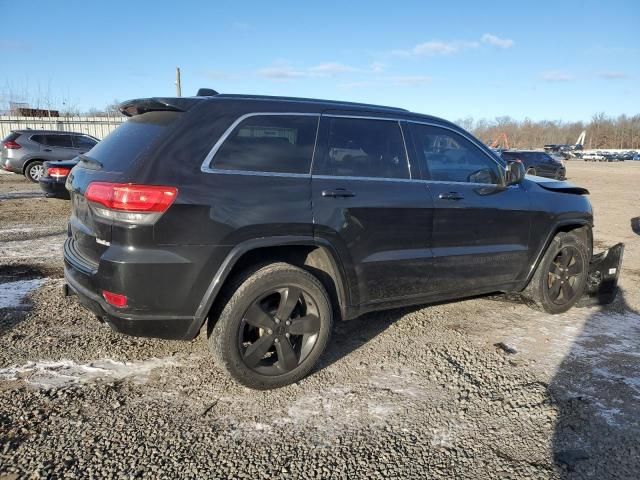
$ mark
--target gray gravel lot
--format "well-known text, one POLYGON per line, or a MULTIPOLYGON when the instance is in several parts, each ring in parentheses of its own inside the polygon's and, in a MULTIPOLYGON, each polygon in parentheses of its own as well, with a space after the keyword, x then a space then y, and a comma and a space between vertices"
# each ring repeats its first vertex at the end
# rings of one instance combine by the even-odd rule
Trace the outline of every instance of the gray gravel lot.
POLYGON ((37 187, 14 175, 0 175, 0 479, 27 478, 533 478, 640 478, 640 236, 632 230, 633 219, 640 217, 640 192, 630 189, 640 181, 640 165, 575 163, 567 165, 571 180, 590 188, 595 209, 597 246, 627 243, 621 293, 613 306, 578 308, 560 316, 549 316, 501 296, 379 313, 337 325, 328 351, 318 369, 301 383, 275 391, 257 393, 234 384, 214 365, 203 335, 188 343, 128 337, 111 332, 69 298, 61 297, 62 275, 60 248, 65 234, 69 203, 36 196, 37 187))

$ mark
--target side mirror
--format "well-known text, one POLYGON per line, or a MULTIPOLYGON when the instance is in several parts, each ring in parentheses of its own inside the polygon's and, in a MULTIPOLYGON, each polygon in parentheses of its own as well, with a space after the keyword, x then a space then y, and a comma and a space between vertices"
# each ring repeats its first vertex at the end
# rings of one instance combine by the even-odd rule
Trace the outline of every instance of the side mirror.
POLYGON ((521 161, 517 160, 508 162, 506 169, 506 173, 505 178, 507 186, 511 185, 515 185, 521 183, 524 178, 526 173, 524 165, 521 161))

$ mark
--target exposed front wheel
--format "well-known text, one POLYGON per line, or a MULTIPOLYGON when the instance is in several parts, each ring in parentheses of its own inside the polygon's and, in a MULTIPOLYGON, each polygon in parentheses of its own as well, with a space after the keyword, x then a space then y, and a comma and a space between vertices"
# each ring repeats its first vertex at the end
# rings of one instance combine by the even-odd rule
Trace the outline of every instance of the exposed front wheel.
POLYGON ((589 250, 580 237, 572 232, 565 233, 561 232, 556 235, 549 246, 525 292, 528 297, 537 305, 549 313, 561 313, 570 309, 583 294, 587 279, 589 264, 589 250))
POLYGON ((43 163, 39 161, 30 162, 25 171, 25 177, 32 182, 37 183, 44 174, 44 170, 43 163))
POLYGON ((237 381, 251 388, 266 389, 281 387, 295 382, 306 376, 318 361, 328 342, 332 326, 332 310, 328 294, 319 280, 307 271, 286 263, 274 263, 239 277, 226 294, 227 301, 209 335, 209 344, 220 365, 237 381))

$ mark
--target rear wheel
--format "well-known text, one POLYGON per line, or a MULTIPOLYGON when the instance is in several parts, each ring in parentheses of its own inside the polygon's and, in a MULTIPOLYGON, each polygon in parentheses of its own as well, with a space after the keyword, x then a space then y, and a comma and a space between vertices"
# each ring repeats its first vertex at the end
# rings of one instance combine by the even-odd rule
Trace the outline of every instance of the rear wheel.
POLYGON ((552 314, 565 312, 571 308, 583 294, 587 279, 589 264, 588 249, 579 236, 572 232, 565 233, 561 232, 554 237, 538 267, 530 283, 524 293, 539 307, 552 314))
POLYGON ((306 376, 318 361, 328 342, 332 326, 332 310, 328 294, 319 280, 307 271, 286 263, 276 263, 265 266, 239 277, 229 289, 226 296, 227 300, 209 336, 209 344, 219 363, 232 378, 246 386, 257 389, 278 388, 295 382, 306 376))
POLYGON ((33 161, 27 165, 25 172, 25 177, 32 182, 37 183, 44 174, 44 169, 42 161, 33 161))

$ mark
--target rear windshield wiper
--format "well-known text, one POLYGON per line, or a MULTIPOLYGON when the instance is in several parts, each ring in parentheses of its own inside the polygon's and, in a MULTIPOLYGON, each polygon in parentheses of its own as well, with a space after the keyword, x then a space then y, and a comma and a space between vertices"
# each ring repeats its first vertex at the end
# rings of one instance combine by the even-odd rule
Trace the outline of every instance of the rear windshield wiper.
POLYGON ((95 169, 100 169, 103 167, 102 163, 95 159, 91 157, 87 156, 83 154, 81 154, 78 156, 80 160, 81 161, 95 167, 95 169))

